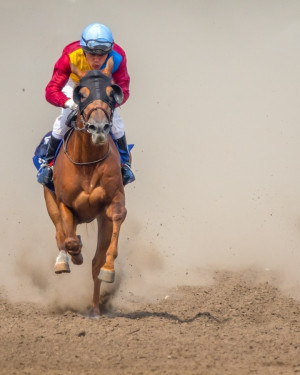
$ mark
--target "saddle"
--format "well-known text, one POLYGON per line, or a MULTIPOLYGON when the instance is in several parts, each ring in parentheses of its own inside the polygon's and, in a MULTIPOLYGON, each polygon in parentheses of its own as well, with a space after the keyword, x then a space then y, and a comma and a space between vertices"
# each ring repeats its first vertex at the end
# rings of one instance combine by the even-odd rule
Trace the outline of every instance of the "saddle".
POLYGON ((69 127, 73 127, 74 129, 75 125, 78 112, 78 109, 74 110, 72 110, 68 116, 66 120, 65 125, 69 127))

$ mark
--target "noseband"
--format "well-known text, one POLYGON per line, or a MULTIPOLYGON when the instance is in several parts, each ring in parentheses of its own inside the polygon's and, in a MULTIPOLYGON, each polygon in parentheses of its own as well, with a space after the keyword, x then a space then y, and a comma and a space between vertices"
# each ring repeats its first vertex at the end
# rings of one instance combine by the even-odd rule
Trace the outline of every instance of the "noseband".
POLYGON ((91 115, 95 110, 99 109, 103 111, 106 117, 110 124, 112 122, 113 110, 111 107, 111 111, 110 116, 106 109, 100 106, 96 106, 93 108, 91 108, 89 112, 85 115, 84 112, 84 110, 81 114, 81 115, 84 119, 84 115, 86 118, 85 122, 86 121, 87 122, 91 115))

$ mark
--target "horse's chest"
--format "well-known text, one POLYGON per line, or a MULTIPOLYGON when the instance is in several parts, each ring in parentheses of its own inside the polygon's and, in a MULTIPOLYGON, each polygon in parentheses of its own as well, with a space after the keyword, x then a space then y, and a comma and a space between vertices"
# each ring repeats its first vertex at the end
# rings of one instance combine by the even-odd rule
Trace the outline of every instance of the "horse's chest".
POLYGON ((77 212, 89 210, 89 212, 96 210, 96 211, 100 209, 103 204, 104 206, 108 198, 107 195, 106 191, 103 187, 99 186, 96 187, 91 187, 88 189, 83 190, 79 192, 79 193, 74 200, 72 205, 73 207, 77 212))
POLYGON ((59 180, 64 182, 60 190, 60 200, 67 206, 71 208, 73 212, 75 212, 81 222, 88 222, 96 218, 111 201, 115 190, 109 180, 103 178, 99 178, 99 175, 92 174, 91 176, 88 175, 83 178, 75 178, 73 173, 73 178, 69 180, 59 180))

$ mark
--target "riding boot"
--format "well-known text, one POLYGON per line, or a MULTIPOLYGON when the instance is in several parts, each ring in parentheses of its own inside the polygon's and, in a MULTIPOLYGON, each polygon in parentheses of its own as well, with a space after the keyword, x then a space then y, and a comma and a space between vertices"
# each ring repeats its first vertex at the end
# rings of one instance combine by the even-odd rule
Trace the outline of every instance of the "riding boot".
POLYGON ((53 172, 53 168, 48 164, 52 161, 55 156, 58 147, 61 141, 62 140, 55 138, 52 134, 51 136, 48 145, 47 151, 46 154, 43 159, 44 161, 42 165, 37 176, 37 181, 43 185, 45 185, 51 182, 52 180, 53 172))
POLYGON ((123 183, 124 186, 131 182, 135 181, 135 177, 131 168, 130 159, 130 155, 128 149, 125 133, 122 137, 116 140, 118 146, 120 150, 120 154, 122 154, 124 162, 121 166, 121 171, 122 175, 123 183))

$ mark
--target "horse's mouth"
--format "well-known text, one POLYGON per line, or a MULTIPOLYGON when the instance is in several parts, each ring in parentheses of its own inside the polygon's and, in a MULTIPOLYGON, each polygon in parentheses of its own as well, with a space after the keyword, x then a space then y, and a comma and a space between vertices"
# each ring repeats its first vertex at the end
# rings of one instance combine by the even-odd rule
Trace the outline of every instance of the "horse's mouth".
POLYGON ((102 145, 106 143, 107 141, 107 134, 101 133, 97 133, 95 134, 96 133, 92 134, 92 140, 95 145, 102 145))

